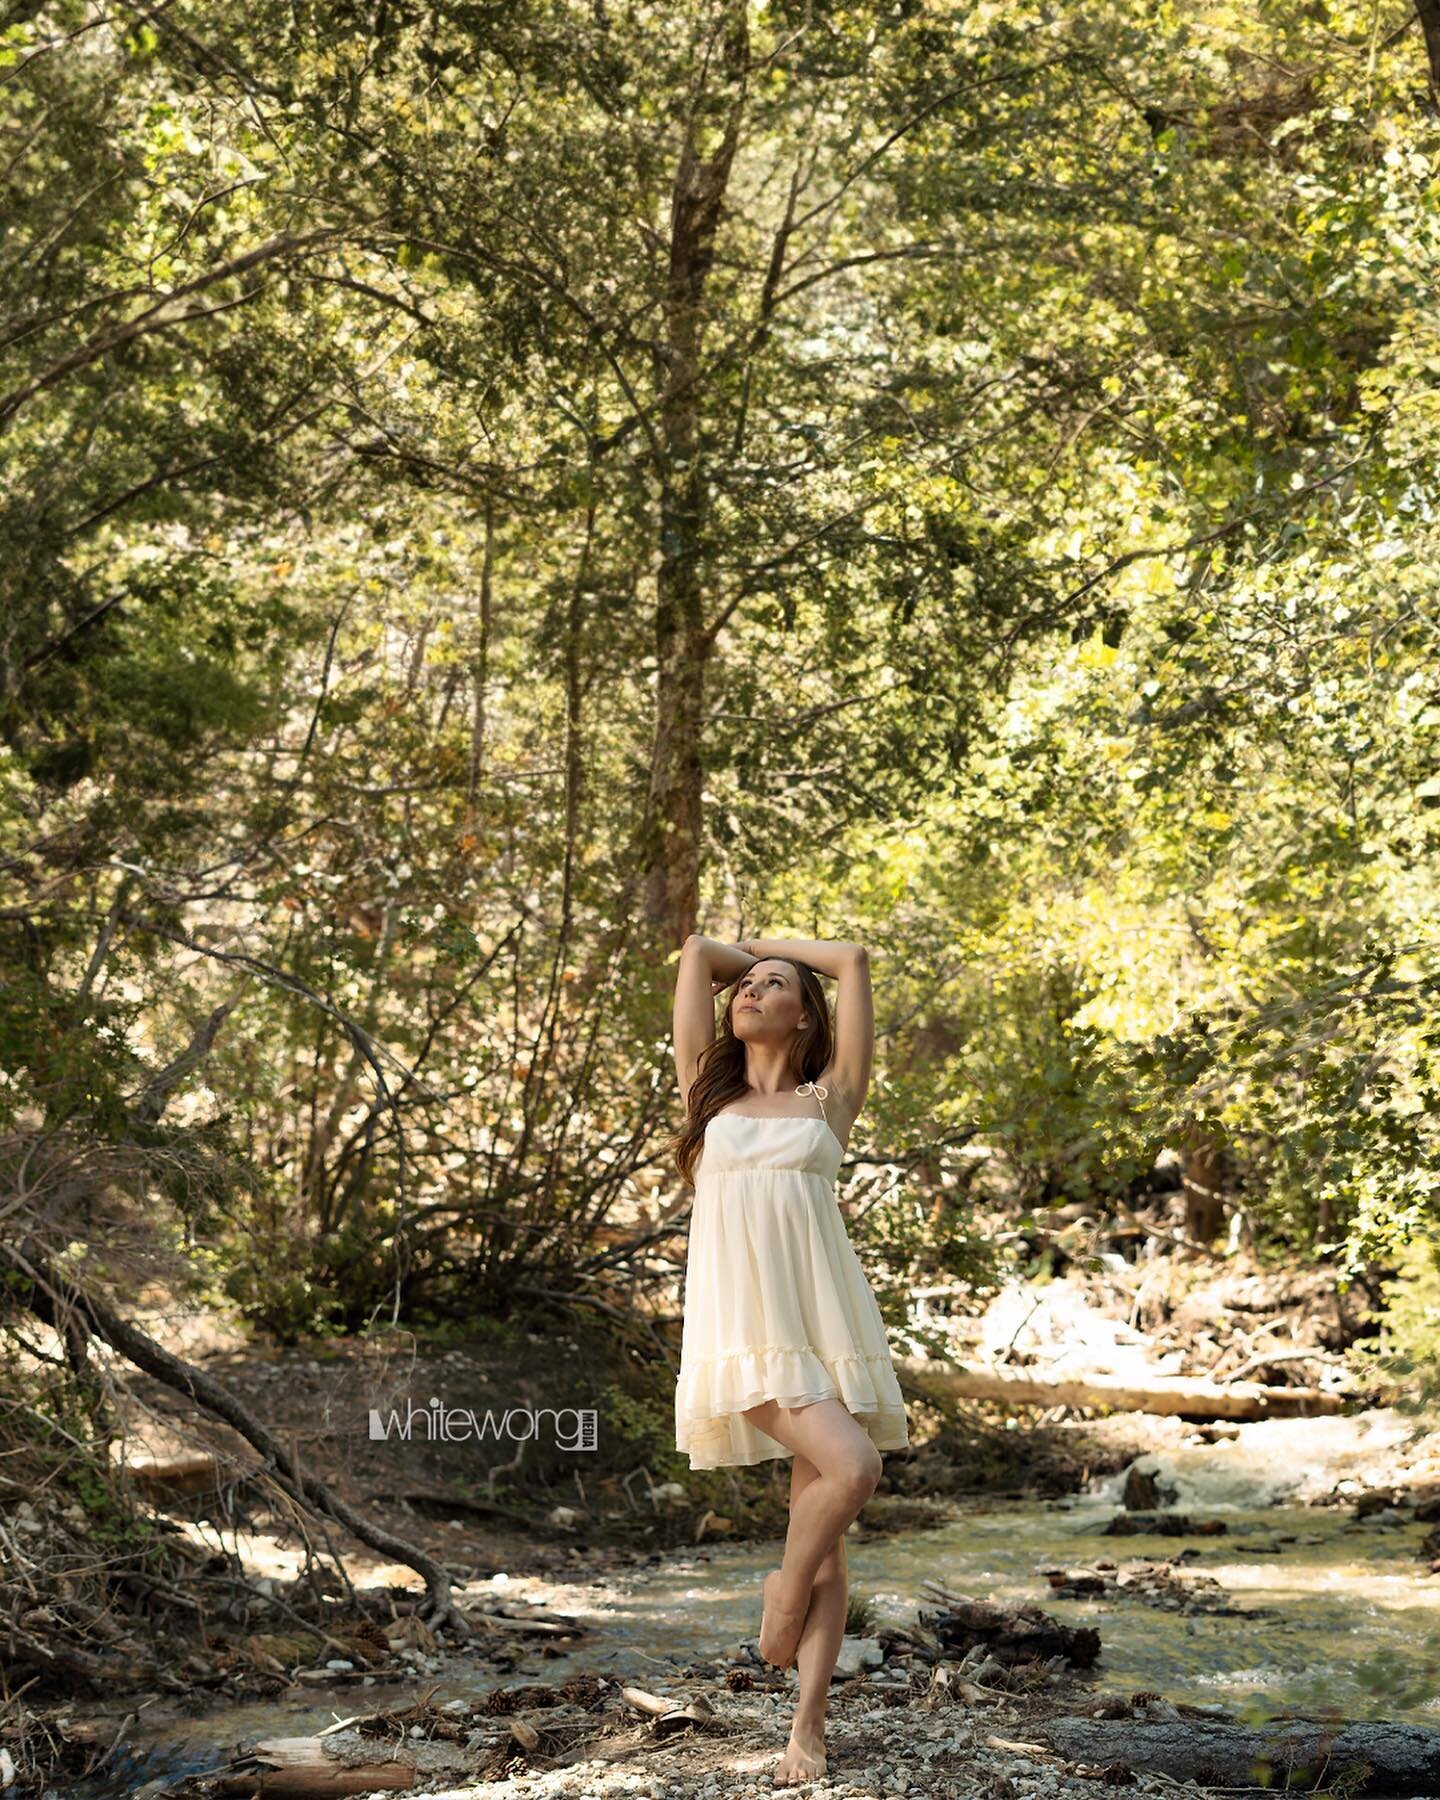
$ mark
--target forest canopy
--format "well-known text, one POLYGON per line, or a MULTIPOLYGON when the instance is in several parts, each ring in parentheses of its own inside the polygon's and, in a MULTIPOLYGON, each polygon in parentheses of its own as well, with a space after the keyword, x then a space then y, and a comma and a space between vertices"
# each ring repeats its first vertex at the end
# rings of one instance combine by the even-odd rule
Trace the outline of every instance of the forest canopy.
POLYGON ((895 4, 78 3, 20 3, 1 33, 0 421, 6 474, 0 500, 0 1123, 12 1297, 49 1266, 120 1298, 163 1280, 283 1335, 524 1307, 561 1288, 645 1304, 676 1276, 653 1236, 680 1196, 663 1144, 679 1106, 665 1036, 675 956, 690 930, 847 937, 871 948, 878 1010, 876 1080, 855 1140, 870 1169, 861 1225, 895 1295, 936 1273, 986 1279, 977 1195, 1024 1219, 1065 1203, 1131 1205, 1168 1155, 1185 1174, 1187 1241, 1394 1275, 1393 1351, 1432 1359, 1438 1328, 1436 860, 1440 826, 1436 469, 1440 469, 1440 14, 1403 4, 895 4))

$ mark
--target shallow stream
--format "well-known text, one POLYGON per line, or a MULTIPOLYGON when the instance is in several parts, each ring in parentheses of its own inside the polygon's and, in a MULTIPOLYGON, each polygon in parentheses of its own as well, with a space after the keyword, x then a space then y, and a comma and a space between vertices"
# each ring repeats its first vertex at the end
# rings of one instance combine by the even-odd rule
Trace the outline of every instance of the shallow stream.
MULTIPOLYGON (((1235 1439, 1168 1450, 1144 1462, 1174 1498, 1166 1509, 1226 1523, 1223 1536, 1106 1536, 1103 1528, 1122 1508, 1123 1476, 1101 1478, 1083 1493, 1052 1501, 971 1499, 937 1528, 849 1542, 851 1587, 875 1600, 878 1624, 905 1624, 936 1605, 922 1590, 928 1579, 973 1597, 1039 1605, 1068 1624, 1096 1626, 1104 1648, 1090 1676, 1099 1687, 1126 1693, 1144 1689, 1196 1705, 1219 1703, 1252 1719, 1290 1711, 1424 1724, 1440 1729, 1440 1581, 1415 1554, 1429 1527, 1392 1512, 1357 1521, 1351 1504, 1316 1506, 1300 1503, 1334 1487, 1357 1421, 1315 1419, 1243 1427, 1235 1439), (1175 1559, 1181 1581, 1204 1574, 1220 1584, 1240 1613, 1186 1613, 1149 1604, 1136 1593, 1081 1599, 1053 1598, 1042 1569, 1175 1559)), ((561 1680, 579 1670, 644 1682, 723 1655, 758 1628, 759 1576, 777 1561, 779 1544, 705 1547, 584 1584, 496 1577, 469 1590, 469 1601, 524 1599, 585 1624, 591 1635, 559 1656, 528 1650, 503 1681, 488 1664, 453 1654, 401 1681, 307 1689, 129 1738, 133 1753, 109 1784, 86 1789, 90 1796, 120 1796, 159 1774, 216 1765, 231 1748, 270 1735, 298 1736, 380 1705, 479 1698, 499 1684, 561 1680)))

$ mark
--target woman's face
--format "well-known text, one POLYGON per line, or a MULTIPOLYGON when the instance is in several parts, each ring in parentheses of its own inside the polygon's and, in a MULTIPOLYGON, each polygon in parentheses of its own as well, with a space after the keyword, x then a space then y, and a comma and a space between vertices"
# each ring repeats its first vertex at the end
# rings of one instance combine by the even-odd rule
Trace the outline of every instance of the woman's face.
POLYGON ((742 1041, 779 1041, 792 1036, 806 1024, 808 1016, 798 973, 793 964, 781 959, 763 959, 755 963, 737 983, 731 1006, 731 1030, 742 1041))

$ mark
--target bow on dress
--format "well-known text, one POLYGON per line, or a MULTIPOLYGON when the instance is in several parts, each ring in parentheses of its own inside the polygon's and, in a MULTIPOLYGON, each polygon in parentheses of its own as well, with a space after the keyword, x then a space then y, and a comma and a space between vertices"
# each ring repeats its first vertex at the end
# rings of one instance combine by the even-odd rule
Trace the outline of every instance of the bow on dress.
POLYGON ((807 1081, 798 1085, 795 1091, 798 1094, 812 1093, 822 1100, 828 1097, 828 1088, 815 1081, 807 1081))

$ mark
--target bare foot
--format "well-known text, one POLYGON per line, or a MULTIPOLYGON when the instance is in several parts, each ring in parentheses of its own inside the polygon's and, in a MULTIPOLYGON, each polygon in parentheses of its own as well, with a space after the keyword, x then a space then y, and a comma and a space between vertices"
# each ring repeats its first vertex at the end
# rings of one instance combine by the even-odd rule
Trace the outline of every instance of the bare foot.
POLYGON ((763 1606, 761 1630, 759 1636, 759 1651, 762 1659, 781 1669, 788 1668, 793 1659, 803 1630, 808 1607, 797 1611, 787 1611, 777 1605, 772 1584, 779 1581, 781 1572, 777 1569, 766 1575, 762 1583, 763 1606))
POLYGON ((827 1763, 822 1732, 811 1735, 792 1726, 790 1740, 775 1769, 773 1779, 775 1786, 796 1785, 825 1775, 827 1763))

